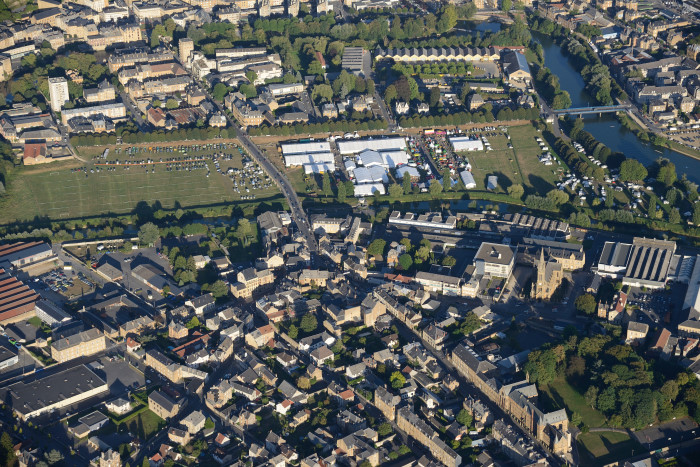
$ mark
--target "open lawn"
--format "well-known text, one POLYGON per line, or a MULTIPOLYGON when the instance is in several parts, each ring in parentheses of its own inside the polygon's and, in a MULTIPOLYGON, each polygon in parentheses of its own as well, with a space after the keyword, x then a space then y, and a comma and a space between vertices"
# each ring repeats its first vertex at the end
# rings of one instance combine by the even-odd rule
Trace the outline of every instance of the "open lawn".
POLYGON ((166 422, 149 409, 145 408, 144 410, 138 412, 132 417, 128 417, 119 424, 124 424, 130 432, 138 436, 140 439, 145 441, 149 439, 166 425, 166 422))
POLYGON ((604 465, 632 456, 633 452, 642 453, 642 447, 625 433, 613 432, 590 432, 581 434, 577 438, 580 457, 580 464, 586 466, 593 466, 604 465))
POLYGON ((494 175, 498 177, 499 186, 496 192, 506 192, 507 188, 514 184, 521 184, 526 189, 526 193, 534 193, 543 195, 554 187, 559 178, 557 172, 562 168, 557 164, 546 166, 540 162, 538 158, 542 152, 534 137, 541 136, 531 124, 508 127, 508 132, 513 149, 508 148, 508 139, 503 135, 491 136, 487 138, 493 149, 492 151, 469 152, 465 154, 472 166, 472 171, 478 190, 485 190, 487 176, 494 175))
POLYGON ((581 415, 584 424, 591 428, 602 427, 606 421, 603 414, 588 405, 584 397, 563 378, 559 378, 548 384, 541 392, 542 402, 552 410, 556 410, 562 408, 566 408, 569 416, 575 412, 581 415))
MULTIPOLYGON (((63 162, 31 167, 21 167, 10 176, 7 195, 0 202, 0 224, 31 220, 36 217, 43 217, 53 220, 78 218, 108 214, 127 214, 132 212, 139 202, 146 202, 151 205, 157 202, 165 209, 177 207, 204 207, 239 201, 243 204, 276 201, 280 199, 279 191, 274 184, 266 188, 245 190, 249 183, 241 186, 241 194, 235 192, 232 178, 217 173, 210 155, 218 151, 208 149, 185 154, 177 152, 167 153, 148 153, 140 152, 130 157, 126 153, 117 154, 112 150, 108 160, 120 159, 121 163, 147 159, 158 160, 173 157, 193 157, 208 154, 209 177, 206 169, 167 171, 165 164, 149 164, 147 169, 139 165, 132 166, 128 169, 121 165, 109 171, 104 168, 99 172, 90 173, 90 169, 97 169, 95 163, 105 163, 103 159, 86 163, 78 161, 63 162), (242 196, 255 196, 255 200, 241 200, 242 196), (72 171, 79 167, 86 167, 87 171, 72 171)), ((225 152, 233 154, 233 159, 219 163, 224 173, 228 168, 241 169, 242 157, 235 148, 230 148, 225 152)), ((101 153, 100 148, 83 148, 83 156, 91 159, 97 153, 101 153)))

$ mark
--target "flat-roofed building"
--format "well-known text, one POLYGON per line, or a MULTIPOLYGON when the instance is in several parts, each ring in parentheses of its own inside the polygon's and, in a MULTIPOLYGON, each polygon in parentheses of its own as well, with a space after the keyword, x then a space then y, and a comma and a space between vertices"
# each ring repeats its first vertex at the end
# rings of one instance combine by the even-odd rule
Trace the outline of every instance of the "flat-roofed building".
POLYGON ((18 351, 15 347, 11 345, 6 345, 0 342, 0 371, 4 369, 12 366, 18 363, 19 358, 18 351))
POLYGON ((343 53, 341 67, 346 69, 359 76, 368 76, 371 69, 371 61, 372 63, 371 53, 361 47, 345 47, 343 53))
POLYGON ((597 271, 599 275, 622 278, 623 284, 638 287, 646 287, 652 289, 664 288, 676 247, 675 242, 635 237, 632 244, 617 242, 606 242, 603 248, 598 262, 597 271))
POLYGON ((483 242, 476 254, 474 261, 476 275, 498 277, 506 279, 510 277, 515 260, 515 253, 513 248, 507 245, 483 242))
POLYGON ((68 109, 63 109, 61 115, 63 124, 67 124, 69 120, 78 117, 88 118, 99 115, 114 120, 122 119, 126 117, 126 107, 122 102, 87 107, 68 109))
POLYGON ((40 376, 14 383, 3 390, 3 400, 11 406, 13 410, 20 418, 25 421, 34 417, 62 409, 107 392, 108 388, 107 383, 85 365, 81 365, 55 373, 44 376, 40 376))
POLYGON ((415 282, 421 285, 424 290, 445 295, 456 296, 461 295, 461 279, 457 277, 420 271, 416 273, 415 282))
POLYGON ((54 360, 61 363, 77 358, 96 354, 106 349, 106 338, 103 332, 96 328, 92 328, 87 330, 58 340, 54 342, 51 347, 51 355, 54 360))
POLYGON ((45 323, 52 327, 60 325, 71 320, 71 317, 60 307, 56 304, 46 299, 42 299, 36 302, 35 307, 36 316, 45 323))

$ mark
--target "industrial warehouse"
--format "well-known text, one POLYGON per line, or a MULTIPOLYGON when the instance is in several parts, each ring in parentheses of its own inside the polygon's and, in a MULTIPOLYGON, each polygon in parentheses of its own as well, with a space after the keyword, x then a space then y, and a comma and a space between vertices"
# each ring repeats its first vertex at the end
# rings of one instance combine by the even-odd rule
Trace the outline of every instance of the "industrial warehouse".
POLYGON ((646 287, 650 289, 658 289, 664 287, 668 278, 669 271, 676 248, 675 242, 635 237, 632 244, 617 242, 605 242, 598 264, 598 274, 604 276, 622 278, 623 284, 635 287, 646 287))

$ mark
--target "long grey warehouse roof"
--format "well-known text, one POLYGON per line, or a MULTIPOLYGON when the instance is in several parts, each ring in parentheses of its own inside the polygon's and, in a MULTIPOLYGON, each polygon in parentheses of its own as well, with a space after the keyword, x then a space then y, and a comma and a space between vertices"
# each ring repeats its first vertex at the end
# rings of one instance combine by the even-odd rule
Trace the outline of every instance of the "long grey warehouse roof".
POLYGON ((85 365, 81 365, 53 374, 28 381, 20 381, 8 387, 3 400, 7 401, 9 395, 12 408, 19 413, 26 414, 31 413, 46 407, 58 404, 65 400, 79 395, 103 386, 106 388, 106 382, 98 376, 85 365))
POLYGON ((612 242, 606 242, 601 253, 599 263, 602 264, 619 267, 624 267, 627 263, 627 261, 632 245, 624 243, 612 242))
POLYGON ((661 240, 640 238, 638 237, 634 239, 626 272, 625 278, 636 279, 643 281, 660 282, 664 282, 666 279, 671 260, 674 253, 676 245, 672 242, 661 240))

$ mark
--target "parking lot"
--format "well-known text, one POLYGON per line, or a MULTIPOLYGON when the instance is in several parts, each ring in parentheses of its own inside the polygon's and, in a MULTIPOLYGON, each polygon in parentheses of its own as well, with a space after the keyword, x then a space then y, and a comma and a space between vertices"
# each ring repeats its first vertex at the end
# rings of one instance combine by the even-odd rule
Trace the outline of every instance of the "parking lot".
POLYGON ((39 290, 43 289, 58 293, 70 299, 70 298, 92 292, 96 285, 81 272, 76 274, 71 271, 55 270, 34 278, 34 288, 39 290))
POLYGON ((637 288, 632 288, 628 300, 628 305, 638 308, 638 319, 649 324, 670 323, 671 318, 672 298, 665 290, 655 291, 643 291, 637 288))

